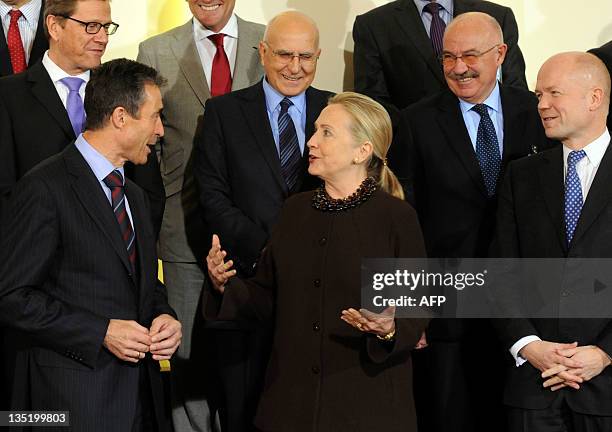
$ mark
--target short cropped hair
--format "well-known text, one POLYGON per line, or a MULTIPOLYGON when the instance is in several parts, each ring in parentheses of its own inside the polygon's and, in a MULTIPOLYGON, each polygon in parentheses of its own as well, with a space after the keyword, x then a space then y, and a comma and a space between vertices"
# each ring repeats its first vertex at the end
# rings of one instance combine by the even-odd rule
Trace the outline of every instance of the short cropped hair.
POLYGON ((84 106, 87 115, 86 130, 96 130, 105 126, 116 108, 123 107, 132 117, 137 118, 145 97, 145 85, 149 84, 161 87, 166 84, 166 80, 153 68, 135 61, 122 58, 109 61, 92 70, 90 79, 86 87, 85 93, 84 106))
MULTIPOLYGON (((46 21, 48 15, 58 16, 61 20, 64 17, 73 15, 77 7, 77 3, 84 0, 46 0, 44 7, 44 29, 47 37, 49 37, 46 21)), ((110 2, 110 0, 97 0, 100 1, 106 1, 110 2)))

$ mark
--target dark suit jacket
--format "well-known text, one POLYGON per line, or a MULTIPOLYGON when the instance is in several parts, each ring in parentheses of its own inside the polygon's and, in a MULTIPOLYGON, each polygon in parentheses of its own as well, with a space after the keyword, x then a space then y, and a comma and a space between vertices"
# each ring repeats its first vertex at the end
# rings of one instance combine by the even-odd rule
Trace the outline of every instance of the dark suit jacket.
MULTIPOLYGON (((603 61, 607 68, 610 74, 612 75, 612 40, 600 47, 589 50, 589 52, 595 55, 603 61)), ((609 112, 607 122, 608 130, 612 130, 612 113, 609 112)))
MULTIPOLYGON (((449 91, 443 91, 402 111, 398 130, 389 154, 389 163, 404 187, 407 199, 416 207, 422 225, 428 257, 486 257, 493 234, 495 207, 495 198, 488 198, 478 161, 460 110, 458 98, 449 91)), ((502 170, 509 161, 551 146, 545 136, 537 110, 537 100, 533 94, 520 88, 500 86, 500 91, 504 122, 504 136, 502 162, 502 170)))
MULTIPOLYGON (((446 87, 441 65, 434 52, 431 43, 413 0, 397 0, 376 8, 356 18, 353 29, 355 90, 374 98, 385 106, 395 120, 399 110, 446 87)), ((495 18, 502 28, 505 42, 508 46, 508 52, 502 68, 502 78, 505 85, 521 86, 527 89, 524 60, 518 44, 518 28, 512 9, 486 1, 468 0, 454 0, 454 15, 475 11, 487 13, 495 18)))
MULTIPOLYGON (((218 233, 224 246, 241 275, 250 275, 261 250, 264 246, 276 221, 283 203, 290 193, 314 188, 320 182, 307 173, 308 155, 307 146, 302 157, 303 175, 294 191, 289 191, 282 176, 279 156, 275 144, 266 109, 265 95, 261 81, 253 86, 217 98, 209 99, 206 103, 202 133, 195 139, 194 154, 194 171, 200 194, 200 199, 205 225, 210 233, 218 233)), ((332 94, 311 87, 306 90, 306 141, 314 133, 314 122, 332 94)))
MULTIPOLYGON (((563 154, 562 147, 558 147, 533 156, 510 163, 500 193, 494 254, 501 257, 552 258, 574 257, 579 258, 612 258, 612 163, 612 147, 608 147, 588 193, 571 244, 566 247, 563 209, 564 193, 563 154)), ((537 335, 544 340, 556 342, 577 342, 581 345, 597 345, 607 353, 612 355, 612 319, 515 319, 498 323, 500 333, 507 348, 524 336, 537 335)), ((527 363, 517 368, 513 366, 509 369, 504 401, 512 406, 530 409, 540 409, 549 406, 556 395, 543 387, 539 371, 527 363)), ((611 416, 612 412, 612 368, 608 367, 601 374, 590 381, 582 384, 580 390, 564 390, 567 403, 575 411, 587 414, 611 416)))
MULTIPOLYGON (((32 66, 42 59, 44 53, 49 47, 47 38, 44 29, 44 15, 45 1, 43 0, 39 17, 39 20, 35 37, 31 50, 28 62, 28 66, 32 66)), ((3 32, 0 32, 0 77, 13 74, 13 71, 11 63, 6 39, 3 32)))
POLYGON ((0 323, 20 332, 13 386, 12 408, 22 410, 70 410, 72 429, 82 431, 130 431, 139 389, 140 368, 146 367, 151 381, 157 416, 163 430, 170 430, 163 406, 163 393, 159 366, 149 358, 139 367, 119 360, 102 346, 110 319, 134 320, 148 328, 153 319, 164 312, 176 316, 167 303, 165 287, 157 281, 157 260, 155 250, 155 235, 150 221, 147 197, 139 187, 128 179, 125 188, 134 222, 137 243, 138 275, 133 275, 125 246, 111 206, 87 163, 72 143, 61 153, 45 161, 18 183, 3 218, 0 254, 0 323))
MULTIPOLYGON (((68 115, 44 66, 39 62, 24 73, 0 78, 0 166, 0 204, 6 201, 15 183, 28 171, 41 161, 63 150, 75 137, 68 115)), ((165 196, 155 152, 151 152, 147 165, 137 166, 126 164, 126 176, 138 183, 147 193, 150 200, 155 229, 158 233, 163 213, 165 196)))

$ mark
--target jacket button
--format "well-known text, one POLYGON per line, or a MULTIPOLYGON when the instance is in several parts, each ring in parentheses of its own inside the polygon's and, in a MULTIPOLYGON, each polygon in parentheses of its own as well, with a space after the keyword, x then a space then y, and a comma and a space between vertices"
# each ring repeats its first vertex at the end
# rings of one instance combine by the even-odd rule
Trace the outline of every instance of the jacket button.
POLYGON ((316 287, 320 287, 321 283, 320 279, 315 279, 314 282, 314 286, 316 287))
POLYGON ((322 247, 323 246, 327 243, 327 241, 326 237, 322 237, 319 241, 319 243, 322 247))
POLYGON ((313 366, 312 368, 312 372, 315 374, 319 374, 320 372, 320 368, 317 366, 313 366))
POLYGON ((312 327, 313 329, 313 331, 317 332, 320 330, 320 326, 319 323, 315 322, 312 327))

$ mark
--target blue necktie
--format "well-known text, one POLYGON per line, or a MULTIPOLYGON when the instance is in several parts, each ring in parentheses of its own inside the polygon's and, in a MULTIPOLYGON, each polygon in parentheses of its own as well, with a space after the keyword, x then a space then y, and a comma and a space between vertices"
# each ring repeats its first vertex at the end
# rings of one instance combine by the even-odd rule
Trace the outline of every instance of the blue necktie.
POLYGON ((583 199, 581 186, 579 177, 576 170, 576 164, 587 155, 583 149, 579 151, 572 151, 568 154, 567 161, 567 171, 565 185, 564 210, 566 236, 567 246, 571 243, 583 204, 583 199))
POLYGON ((278 119, 279 143, 281 170, 284 179, 290 191, 293 189, 297 182, 298 178, 301 158, 301 154, 295 126, 287 110, 293 103, 286 97, 280 102, 281 108, 278 119))
POLYGON ((489 197, 495 195, 497 180, 499 173, 501 164, 501 160, 496 132, 485 104, 478 104, 471 108, 481 116, 477 132, 476 147, 476 152, 478 160, 484 180, 487 191, 489 197))
POLYGON ((68 86, 69 92, 67 99, 66 107, 75 135, 78 136, 84 130, 85 122, 85 114, 83 101, 79 93, 79 89, 84 82, 82 79, 74 77, 67 77, 60 80, 64 85, 68 86))

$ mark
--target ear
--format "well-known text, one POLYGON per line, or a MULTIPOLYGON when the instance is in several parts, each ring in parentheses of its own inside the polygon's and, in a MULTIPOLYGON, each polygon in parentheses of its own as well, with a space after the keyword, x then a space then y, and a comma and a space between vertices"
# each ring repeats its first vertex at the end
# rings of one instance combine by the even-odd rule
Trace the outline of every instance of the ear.
POLYGON ((57 41, 59 37, 59 33, 63 27, 62 26, 63 17, 57 17, 53 15, 48 15, 46 18, 46 24, 48 31, 50 39, 57 41))
POLYGON ((498 67, 504 62, 505 58, 508 48, 506 44, 502 43, 498 48, 498 59, 497 63, 498 67))
POLYGON ((361 162, 369 160, 371 158, 373 151, 373 145, 368 141, 367 141, 360 145, 358 149, 358 156, 357 156, 361 162))
POLYGON ((114 109, 111 115, 110 120, 114 128, 118 129, 122 129, 125 125, 129 114, 127 112, 123 107, 118 107, 114 109))
POLYGON ((265 51, 267 48, 263 40, 259 42, 258 50, 260 58, 260 62, 262 66, 266 66, 265 65, 264 59, 265 51))
POLYGON ((589 103, 590 107, 589 107, 591 111, 595 111, 599 109, 601 106, 604 100, 604 91, 602 88, 596 87, 592 89, 591 90, 589 96, 589 103))

